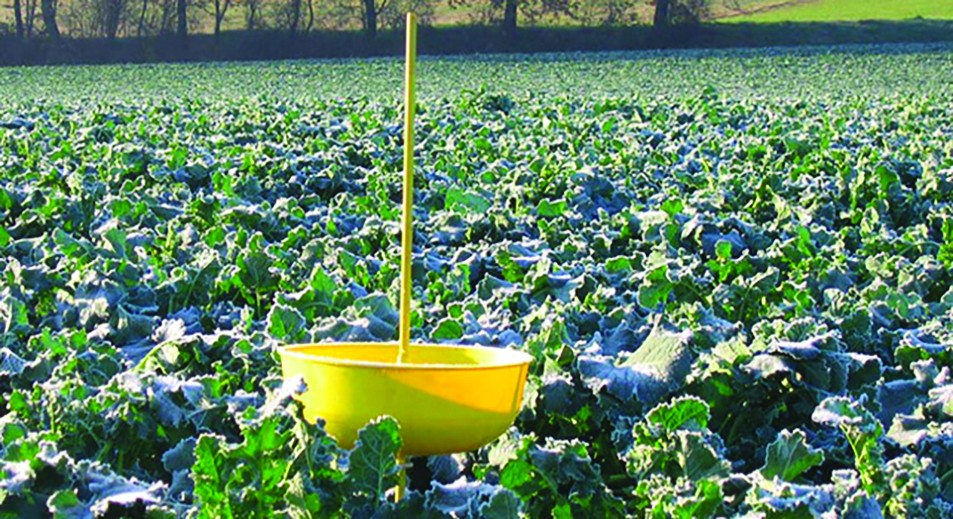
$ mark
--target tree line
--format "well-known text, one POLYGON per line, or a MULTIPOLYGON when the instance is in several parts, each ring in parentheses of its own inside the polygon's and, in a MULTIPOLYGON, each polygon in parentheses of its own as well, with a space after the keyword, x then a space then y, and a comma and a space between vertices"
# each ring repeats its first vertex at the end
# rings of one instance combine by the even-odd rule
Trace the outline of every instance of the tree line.
POLYGON ((379 29, 400 28, 403 22, 403 12, 416 12, 423 24, 433 23, 438 11, 461 14, 459 23, 475 23, 499 26, 505 34, 515 34, 520 24, 532 24, 546 18, 584 25, 624 25, 641 23, 648 14, 654 27, 663 28, 672 24, 697 22, 708 14, 710 0, 368 0, 13 0, 6 7, 12 11, 13 24, 0 24, 0 36, 6 32, 18 39, 102 38, 163 36, 174 35, 184 38, 192 32, 211 33, 217 37, 225 28, 250 31, 265 30, 284 30, 292 37, 318 29, 327 30, 360 29, 370 39, 375 38, 379 29))

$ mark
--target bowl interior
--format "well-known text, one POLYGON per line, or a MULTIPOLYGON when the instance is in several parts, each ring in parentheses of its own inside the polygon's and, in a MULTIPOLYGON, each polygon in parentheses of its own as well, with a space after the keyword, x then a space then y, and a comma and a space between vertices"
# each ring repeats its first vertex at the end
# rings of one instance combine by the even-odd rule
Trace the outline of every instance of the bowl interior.
POLYGON ((527 364, 532 361, 532 357, 523 352, 501 348, 477 346, 433 344, 411 344, 402 363, 397 365, 398 343, 336 343, 334 344, 300 344, 286 346, 280 349, 281 357, 298 361, 337 365, 393 369, 472 369, 482 367, 491 368, 527 364))

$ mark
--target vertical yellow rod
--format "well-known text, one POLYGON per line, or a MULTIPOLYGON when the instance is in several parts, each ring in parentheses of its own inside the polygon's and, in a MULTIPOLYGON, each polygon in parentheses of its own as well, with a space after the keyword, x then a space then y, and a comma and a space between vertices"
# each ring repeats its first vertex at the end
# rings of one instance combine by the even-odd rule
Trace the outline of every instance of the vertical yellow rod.
POLYGON ((398 476, 398 484, 395 490, 394 499, 395 497, 395 502, 399 502, 406 494, 406 468, 405 470, 406 459, 402 454, 398 454, 396 461, 400 468, 398 476))
POLYGON ((412 256, 413 234, 412 209, 413 203, 413 174, 414 140, 413 130, 415 106, 416 25, 416 16, 412 13, 407 13, 406 22, 405 104, 404 127, 404 158, 403 197, 401 278, 398 364, 403 362, 410 342, 411 299, 412 287, 412 256))
MULTIPOLYGON (((414 119, 415 107, 416 26, 416 18, 413 12, 406 14, 405 87, 404 144, 404 164, 402 214, 401 277, 398 364, 403 362, 410 344, 411 298, 412 290, 412 266, 413 222, 412 218, 413 198, 414 119)), ((406 482, 405 457, 400 453, 396 458, 400 468, 398 483, 394 497, 396 502, 400 501, 406 493, 406 482)))

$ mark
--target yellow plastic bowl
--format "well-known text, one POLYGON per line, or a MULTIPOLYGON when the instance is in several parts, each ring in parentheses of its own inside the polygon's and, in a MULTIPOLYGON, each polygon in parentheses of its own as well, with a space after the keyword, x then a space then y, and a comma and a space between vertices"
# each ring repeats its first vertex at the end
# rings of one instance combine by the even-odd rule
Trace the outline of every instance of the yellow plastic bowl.
POLYGON ((525 353, 492 347, 412 344, 403 363, 396 364, 397 343, 337 343, 292 345, 279 348, 284 378, 303 377, 308 389, 300 398, 304 405, 305 418, 313 423, 319 417, 326 421, 325 428, 345 449, 353 446, 359 429, 380 415, 391 415, 399 421, 404 445, 402 454, 410 456, 436 455, 475 450, 496 438, 512 424, 520 408, 531 356, 525 353))

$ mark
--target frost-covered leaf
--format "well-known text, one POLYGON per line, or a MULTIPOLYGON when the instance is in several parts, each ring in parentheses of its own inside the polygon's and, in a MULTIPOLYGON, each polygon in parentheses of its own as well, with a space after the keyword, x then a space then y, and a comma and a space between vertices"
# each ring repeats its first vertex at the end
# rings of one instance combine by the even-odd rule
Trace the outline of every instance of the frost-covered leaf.
POLYGON ((438 341, 459 339, 463 336, 464 330, 462 325, 457 320, 450 318, 446 318, 437 323, 437 325, 431 335, 432 339, 438 341))
POLYGON ((230 497, 225 492, 226 484, 228 480, 227 467, 227 461, 219 446, 225 439, 211 435, 202 435, 197 440, 194 451, 195 462, 191 469, 192 478, 195 483, 195 497, 198 503, 212 514, 224 517, 235 517, 230 502, 230 497))
POLYGON ((691 369, 693 357, 689 346, 691 335, 687 333, 677 333, 668 331, 661 327, 656 327, 636 351, 618 363, 587 355, 580 355, 578 362, 579 370, 585 378, 586 385, 596 392, 604 388, 623 401, 637 400, 647 407, 653 406, 668 394, 682 385, 691 369))
POLYGON ((92 518, 93 515, 89 509, 84 506, 77 496, 75 490, 61 490, 50 496, 47 500, 47 507, 49 511, 55 519, 79 519, 92 518))
POLYGON ((304 317, 299 311, 294 308, 279 304, 272 306, 267 317, 268 328, 267 329, 269 334, 276 339, 287 342, 295 342, 303 339, 306 333, 306 322, 304 317))
POLYGON ((385 416, 371 421, 358 432, 358 437, 350 453, 348 471, 350 480, 356 492, 363 494, 376 503, 381 502, 389 489, 397 485, 400 468, 397 462, 397 457, 403 444, 398 423, 393 418, 385 416))
POLYGON ((513 492, 504 489, 492 494, 486 502, 481 504, 477 510, 475 515, 489 519, 506 519, 522 517, 523 503, 513 492))
POLYGON ((441 483, 450 483, 456 481, 460 476, 464 469, 463 459, 453 455, 441 455, 439 456, 429 456, 427 459, 427 465, 433 475, 434 480, 441 483))
POLYGON ((666 404, 661 404, 651 410, 646 417, 649 422, 657 425, 665 431, 672 432, 684 427, 690 430, 703 429, 707 427, 709 416, 709 407, 700 399, 693 397, 679 397, 666 404))
POLYGON ((822 463, 825 457, 821 450, 813 448, 807 444, 805 434, 800 430, 791 431, 783 430, 778 434, 778 438, 766 448, 765 462, 760 471, 764 477, 770 479, 778 477, 785 481, 793 482, 807 470, 822 463))

